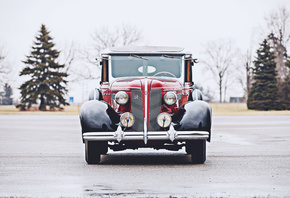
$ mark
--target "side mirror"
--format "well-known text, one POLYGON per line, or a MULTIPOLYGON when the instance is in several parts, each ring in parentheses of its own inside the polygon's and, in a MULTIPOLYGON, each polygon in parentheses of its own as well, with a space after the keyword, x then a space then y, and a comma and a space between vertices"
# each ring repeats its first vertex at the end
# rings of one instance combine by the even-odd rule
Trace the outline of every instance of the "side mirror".
POLYGON ((199 63, 198 59, 192 59, 191 65, 194 66, 194 63, 199 63))
POLYGON ((184 85, 186 87, 193 87, 194 83, 195 82, 185 82, 184 85))
POLYGON ((103 62, 102 58, 95 58, 96 61, 99 62, 99 63, 102 67, 103 64, 103 62))

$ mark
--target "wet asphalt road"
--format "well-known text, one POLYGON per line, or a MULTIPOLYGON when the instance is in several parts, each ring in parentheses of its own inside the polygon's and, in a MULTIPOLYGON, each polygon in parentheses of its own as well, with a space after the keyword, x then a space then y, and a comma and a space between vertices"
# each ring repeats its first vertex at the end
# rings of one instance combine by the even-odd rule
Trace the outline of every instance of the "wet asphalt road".
POLYGON ((202 165, 195 165, 189 164, 189 157, 183 149, 178 152, 146 149, 141 149, 134 151, 130 150, 118 152, 109 151, 108 155, 102 157, 102 163, 98 165, 87 165, 84 160, 84 147, 82 143, 78 116, 13 115, 0 115, 0 196, 55 197, 86 197, 90 196, 105 197, 166 197, 170 196, 185 197, 290 197, 290 116, 217 116, 213 118, 213 129, 212 142, 207 145, 207 162, 202 165))

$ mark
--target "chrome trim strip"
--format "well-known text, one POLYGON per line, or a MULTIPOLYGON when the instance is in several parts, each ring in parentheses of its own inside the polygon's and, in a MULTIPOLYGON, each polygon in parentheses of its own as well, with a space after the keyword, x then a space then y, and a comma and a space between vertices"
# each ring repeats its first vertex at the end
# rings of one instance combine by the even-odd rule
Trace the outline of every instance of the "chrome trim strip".
POLYGON ((148 112, 148 81, 146 76, 145 81, 145 110, 144 125, 144 143, 147 144, 148 136, 147 126, 148 112))
MULTIPOLYGON (((209 138, 209 132, 205 131, 175 131, 174 138, 174 140, 180 141, 189 140, 205 140, 209 138)), ((84 132, 83 135, 84 140, 95 141, 119 141, 121 136, 117 137, 116 132, 84 132)), ((169 133, 166 131, 149 131, 148 133, 147 140, 172 140, 169 133)), ((144 132, 123 132, 122 137, 122 141, 140 140, 144 139, 144 132)))

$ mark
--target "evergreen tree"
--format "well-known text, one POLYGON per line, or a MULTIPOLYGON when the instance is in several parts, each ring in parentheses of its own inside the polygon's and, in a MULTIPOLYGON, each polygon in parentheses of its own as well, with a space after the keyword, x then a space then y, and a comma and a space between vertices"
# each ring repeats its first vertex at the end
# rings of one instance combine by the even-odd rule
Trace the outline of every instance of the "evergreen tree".
POLYGON ((277 85, 277 80, 276 76, 277 76, 276 68, 275 55, 269 44, 266 39, 260 44, 260 48, 257 51, 257 55, 256 59, 254 63, 253 73, 255 81, 250 89, 248 97, 247 105, 249 109, 264 110, 279 110, 283 108, 279 99, 279 95, 277 85))
POLYGON ((64 79, 69 75, 66 73, 61 71, 64 67, 64 65, 58 63, 56 60, 58 57, 60 52, 54 49, 54 45, 53 40, 46 28, 43 24, 39 33, 36 37, 36 41, 34 41, 34 45, 32 48, 31 53, 23 63, 27 66, 20 72, 20 76, 26 75, 30 75, 30 80, 27 81, 20 86, 21 94, 21 104, 16 106, 22 110, 25 110, 30 108, 32 104, 37 104, 38 100, 40 103, 39 110, 44 111, 46 110, 46 106, 50 106, 50 110, 54 110, 56 108, 62 109, 61 105, 69 105, 66 101, 64 97, 67 92, 65 86, 68 82, 64 79))

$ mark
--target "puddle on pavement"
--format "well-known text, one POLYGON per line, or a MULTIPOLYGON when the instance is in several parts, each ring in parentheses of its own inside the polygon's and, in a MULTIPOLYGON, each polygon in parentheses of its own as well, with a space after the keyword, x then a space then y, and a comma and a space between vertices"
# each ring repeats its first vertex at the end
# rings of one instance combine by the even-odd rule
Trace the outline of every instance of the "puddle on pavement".
POLYGON ((139 189, 127 191, 126 190, 120 191, 118 191, 109 186, 105 185, 94 185, 92 186, 88 186, 84 187, 84 193, 83 191, 84 196, 93 197, 120 197, 118 196, 127 197, 138 197, 143 196, 146 194, 141 190, 137 190, 139 189))
POLYGON ((216 141, 218 141, 232 144, 245 145, 251 145, 253 144, 246 139, 236 135, 225 133, 219 133, 214 135, 216 136, 212 138, 216 141))

